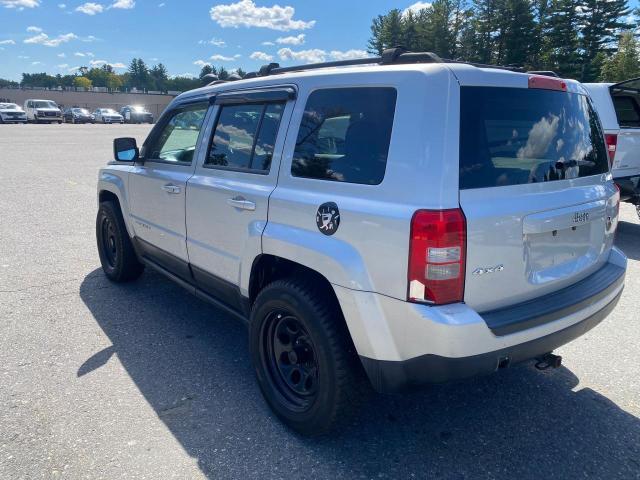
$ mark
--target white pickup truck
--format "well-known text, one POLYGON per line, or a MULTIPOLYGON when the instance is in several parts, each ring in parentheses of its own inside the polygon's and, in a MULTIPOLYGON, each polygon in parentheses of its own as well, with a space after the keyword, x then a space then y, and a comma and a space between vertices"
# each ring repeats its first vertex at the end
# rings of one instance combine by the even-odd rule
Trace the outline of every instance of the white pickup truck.
POLYGON ((636 78, 617 83, 588 83, 584 84, 593 101, 603 126, 614 179, 621 192, 621 200, 635 205, 640 218, 640 78, 636 78))

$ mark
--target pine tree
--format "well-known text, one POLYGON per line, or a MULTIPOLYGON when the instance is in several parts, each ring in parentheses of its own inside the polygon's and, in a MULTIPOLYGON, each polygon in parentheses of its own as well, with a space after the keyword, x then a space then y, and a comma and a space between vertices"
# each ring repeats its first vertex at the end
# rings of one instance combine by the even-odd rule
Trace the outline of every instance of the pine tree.
POLYGON ((502 18, 506 21, 502 27, 502 54, 500 58, 496 59, 498 63, 506 65, 522 66, 531 65, 532 53, 535 42, 535 26, 532 5, 529 0, 507 0, 505 7, 506 15, 502 18))
POLYGON ((578 17, 576 0, 551 0, 544 19, 543 33, 545 37, 543 59, 543 69, 554 71, 563 77, 576 78, 580 75, 580 60, 578 52, 579 43, 578 32, 578 17))
POLYGON ((618 49, 615 54, 605 61, 601 71, 600 80, 608 82, 617 82, 632 78, 636 78, 640 76, 640 70, 639 45, 632 31, 628 31, 623 33, 620 37, 618 49))
POLYGON ((610 52, 614 50, 614 43, 621 29, 626 26, 621 17, 629 14, 626 0, 582 0, 579 17, 582 37, 581 45, 582 53, 582 62, 580 76, 580 81, 593 81, 598 75, 597 64, 592 63, 599 52, 610 52))

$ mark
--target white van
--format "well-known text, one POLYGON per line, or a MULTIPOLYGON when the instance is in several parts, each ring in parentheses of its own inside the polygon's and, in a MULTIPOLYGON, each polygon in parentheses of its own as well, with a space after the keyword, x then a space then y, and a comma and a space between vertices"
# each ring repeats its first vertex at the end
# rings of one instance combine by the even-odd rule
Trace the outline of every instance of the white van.
POLYGON ((621 200, 634 204, 640 217, 640 78, 636 78, 617 83, 590 83, 584 84, 591 96, 603 126, 614 178, 621 191, 621 200))
POLYGON ((38 123, 45 122, 54 123, 52 122, 62 123, 62 111, 54 101, 49 100, 31 99, 27 99, 24 103, 24 109, 27 115, 27 121, 38 123))

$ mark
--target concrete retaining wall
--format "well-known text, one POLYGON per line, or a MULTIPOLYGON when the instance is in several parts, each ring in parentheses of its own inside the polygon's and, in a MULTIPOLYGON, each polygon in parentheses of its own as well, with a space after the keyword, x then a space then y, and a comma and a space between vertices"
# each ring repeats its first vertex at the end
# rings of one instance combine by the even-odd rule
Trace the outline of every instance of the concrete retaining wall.
POLYGON ((174 95, 130 93, 85 92, 50 90, 0 88, 0 100, 13 102, 23 106, 26 99, 42 99, 54 101, 63 108, 75 106, 85 108, 93 111, 97 108, 112 108, 118 111, 122 107, 126 105, 143 105, 152 113, 156 119, 174 97, 174 95))

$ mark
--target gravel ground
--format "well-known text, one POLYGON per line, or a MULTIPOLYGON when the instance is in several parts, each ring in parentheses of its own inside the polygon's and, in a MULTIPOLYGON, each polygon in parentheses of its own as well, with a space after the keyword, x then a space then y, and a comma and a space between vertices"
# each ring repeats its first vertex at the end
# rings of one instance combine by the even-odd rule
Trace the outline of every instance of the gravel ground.
POLYGON ((108 283, 100 271, 94 236, 96 170, 111 157, 111 139, 117 136, 145 137, 150 126, 94 125, 2 125, 0 137, 0 479, 79 478, 103 479, 288 478, 601 478, 640 478, 640 225, 632 207, 623 204, 617 242, 629 257, 628 284, 617 309, 603 324, 559 351, 565 362, 559 370, 540 372, 525 364, 488 377, 433 387, 405 396, 371 396, 359 416, 329 437, 308 440, 290 433, 272 415, 260 396, 248 359, 244 326, 149 270, 134 284, 123 286, 108 283))

